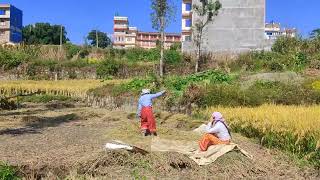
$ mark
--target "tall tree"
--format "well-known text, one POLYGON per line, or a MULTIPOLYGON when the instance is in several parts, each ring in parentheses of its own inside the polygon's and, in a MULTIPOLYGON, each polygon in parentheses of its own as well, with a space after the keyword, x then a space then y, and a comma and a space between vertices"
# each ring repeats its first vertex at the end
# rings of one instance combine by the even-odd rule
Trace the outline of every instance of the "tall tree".
POLYGON ((202 54, 202 50, 203 36, 203 32, 205 28, 208 24, 213 22, 215 17, 217 16, 222 6, 219 0, 200 0, 200 2, 196 4, 193 5, 193 13, 195 13, 196 19, 193 25, 193 43, 195 44, 196 48, 197 60, 196 58, 195 72, 198 72, 199 68, 199 62, 201 62, 202 54))
MULTIPOLYGON (((48 23, 37 23, 33 25, 28 25, 24 27, 22 31, 23 35, 23 40, 25 44, 36 44, 55 45, 59 45, 60 43, 61 29, 61 25, 52 25, 48 23)), ((63 44, 69 41, 66 30, 64 26, 62 26, 62 42, 63 44)))
POLYGON ((102 32, 98 30, 93 30, 88 34, 87 38, 91 45, 92 46, 97 46, 97 41, 98 43, 98 47, 103 48, 105 48, 111 45, 111 41, 109 37, 108 38, 107 33, 102 32))
POLYGON ((175 18, 176 8, 172 0, 151 0, 151 7, 152 11, 151 15, 152 27, 157 30, 158 30, 161 35, 160 44, 160 76, 163 77, 164 71, 164 48, 165 38, 164 40, 165 34, 165 30, 168 26, 175 18))
POLYGON ((315 39, 316 38, 320 38, 320 28, 313 30, 310 34, 310 38, 315 39))

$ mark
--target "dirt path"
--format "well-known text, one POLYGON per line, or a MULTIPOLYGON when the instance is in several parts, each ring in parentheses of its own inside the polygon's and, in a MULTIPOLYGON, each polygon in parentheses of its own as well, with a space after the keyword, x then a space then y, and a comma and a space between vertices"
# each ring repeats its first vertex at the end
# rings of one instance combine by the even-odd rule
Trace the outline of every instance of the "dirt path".
MULTIPOLYGON (((255 157, 252 161, 237 153, 229 153, 210 166, 200 167, 185 156, 175 153, 152 153, 146 156, 124 152, 107 152, 103 150, 103 145, 110 140, 117 139, 148 149, 150 139, 141 137, 138 129, 139 123, 134 120, 134 115, 126 112, 80 107, 48 105, 29 105, 28 107, 15 111, 0 111, 0 160, 19 167, 26 177, 38 177, 63 176, 79 177, 85 174, 85 176, 109 179, 122 179, 131 178, 152 177, 174 179, 186 177, 190 179, 210 179, 214 178, 223 179, 319 179, 319 171, 309 168, 300 168, 281 152, 264 148, 250 140, 237 134, 234 135, 234 141, 255 157)), ((192 135, 187 131, 198 125, 198 121, 188 119, 186 115, 178 115, 162 112, 157 115, 160 137, 165 138, 197 141, 200 138, 196 135, 192 135)))

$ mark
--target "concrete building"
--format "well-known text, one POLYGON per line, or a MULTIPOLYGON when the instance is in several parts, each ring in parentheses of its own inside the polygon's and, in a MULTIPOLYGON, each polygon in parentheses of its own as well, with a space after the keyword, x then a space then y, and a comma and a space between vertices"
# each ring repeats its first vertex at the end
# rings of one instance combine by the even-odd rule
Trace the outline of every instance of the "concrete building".
POLYGON ((182 7, 182 41, 189 42, 191 41, 192 31, 192 0, 183 0, 182 7))
POLYGON ((266 39, 272 40, 276 40, 278 38, 283 36, 292 37, 296 37, 297 35, 297 30, 294 28, 291 29, 287 28, 282 29, 280 23, 270 22, 271 23, 266 23, 265 28, 265 35, 266 39))
MULTIPOLYGON (((156 48, 158 42, 160 41, 161 37, 160 33, 156 32, 138 32, 137 35, 137 42, 136 46, 139 47, 147 49, 156 48)), ((166 33, 165 36, 165 45, 164 43, 165 49, 166 49, 170 48, 174 43, 180 43, 181 41, 181 36, 180 34, 172 33, 166 33)))
MULTIPOLYGON (((113 42, 113 46, 116 48, 128 48, 139 47, 147 49, 155 48, 157 44, 157 43, 161 38, 160 34, 157 32, 144 32, 138 31, 137 27, 130 27, 128 17, 115 16, 114 19, 114 27, 113 42)), ((165 36, 165 48, 169 48, 172 44, 179 42, 181 42, 181 36, 180 34, 170 33, 166 33, 165 36)))
POLYGON ((13 6, 9 4, 0 4, 0 44, 16 44, 21 42, 22 40, 22 18, 23 14, 22 11, 13 6))
POLYGON ((113 42, 114 47, 121 48, 126 48, 135 47, 136 43, 136 38, 137 28, 135 27, 129 27, 129 22, 128 17, 115 16, 114 19, 114 36, 113 34, 114 44, 113 42))
MULTIPOLYGON (((210 23, 204 31, 203 37, 203 50, 209 52, 240 52, 255 49, 264 49, 265 45, 265 0, 220 0, 222 7, 219 12, 219 15, 215 18, 214 22, 210 23)), ((191 28, 193 23, 199 18, 192 11, 192 5, 200 2, 200 0, 183 0, 182 5, 182 41, 183 39, 182 48, 184 52, 189 52, 194 50, 194 44, 191 42, 192 38, 191 28)))

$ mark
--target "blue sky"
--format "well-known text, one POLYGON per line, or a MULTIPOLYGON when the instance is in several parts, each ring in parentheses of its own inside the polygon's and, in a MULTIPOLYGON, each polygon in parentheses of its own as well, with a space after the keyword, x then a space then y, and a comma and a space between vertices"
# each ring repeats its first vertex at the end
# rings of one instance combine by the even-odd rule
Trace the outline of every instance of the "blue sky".
MULTIPOLYGON (((72 42, 79 44, 83 43, 83 39, 91 29, 97 28, 108 33, 112 33, 113 19, 114 14, 117 12, 121 15, 129 17, 130 24, 136 26, 143 31, 153 31, 150 21, 150 0, 64 0, 1 0, 0 3, 10 3, 23 10, 24 12, 24 25, 25 25, 37 22, 49 22, 55 24, 62 24, 66 26, 68 32, 68 36, 72 42)), ((296 27, 302 35, 306 36, 310 31, 316 28, 320 28, 320 13, 319 9, 320 5, 320 0, 267 0, 266 20, 271 21, 280 22, 283 26, 290 27, 296 27)), ((167 30, 169 32, 180 32, 181 26, 180 18, 181 14, 181 0, 175 0, 177 5, 177 21, 173 23, 167 30)))

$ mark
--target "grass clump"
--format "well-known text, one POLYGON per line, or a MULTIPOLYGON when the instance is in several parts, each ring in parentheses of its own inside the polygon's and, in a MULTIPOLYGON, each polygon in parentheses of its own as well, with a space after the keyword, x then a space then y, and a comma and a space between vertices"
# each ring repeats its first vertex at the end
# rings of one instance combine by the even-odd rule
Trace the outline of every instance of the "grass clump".
POLYGON ((242 86, 236 83, 232 84, 213 84, 205 86, 191 87, 190 86, 190 90, 186 91, 184 95, 184 101, 189 101, 191 100, 200 107, 219 106, 230 107, 247 106, 252 107, 270 103, 272 104, 289 105, 307 105, 320 104, 320 92, 314 90, 306 85, 302 84, 284 83, 280 82, 262 81, 256 81, 254 84, 247 88, 240 87, 242 86))
POLYGON ((17 174, 17 172, 14 167, 8 165, 2 162, 0 162, 0 179, 3 180, 16 180, 20 179, 17 174))
POLYGON ((70 97, 61 95, 48 95, 44 94, 46 95, 36 95, 21 97, 17 100, 20 102, 24 102, 41 103, 47 103, 53 101, 59 101, 61 102, 74 100, 70 97))

